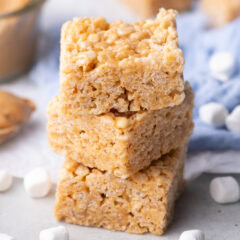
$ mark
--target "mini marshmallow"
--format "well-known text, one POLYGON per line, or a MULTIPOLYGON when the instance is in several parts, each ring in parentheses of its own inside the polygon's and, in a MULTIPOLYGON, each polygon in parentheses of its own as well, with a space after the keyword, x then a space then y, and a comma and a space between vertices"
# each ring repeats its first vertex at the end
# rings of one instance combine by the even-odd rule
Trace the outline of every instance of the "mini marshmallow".
POLYGON ((41 231, 39 237, 40 240, 67 240, 69 239, 69 235, 67 229, 63 226, 59 226, 57 227, 46 229, 41 231))
POLYGON ((52 185, 50 178, 46 169, 42 168, 36 168, 26 175, 24 179, 24 186, 27 193, 33 198, 39 198, 44 197, 48 194, 51 189, 52 185))
POLYGON ((228 111, 222 104, 211 102, 200 107, 199 112, 199 116, 202 121, 213 126, 218 127, 225 125, 225 122, 228 115, 228 111))
POLYGON ((226 126, 229 131, 233 132, 240 133, 240 105, 236 107, 233 111, 226 119, 226 126))
POLYGON ((5 171, 4 170, 0 170, 0 192, 2 192, 8 190, 12 185, 13 180, 11 175, 5 171))
POLYGON ((0 240, 14 240, 16 239, 8 235, 1 233, 0 234, 0 240))
POLYGON ((205 238, 205 236, 203 232, 199 230, 191 230, 187 231, 184 231, 181 235, 179 239, 180 240, 204 240, 205 238))
POLYGON ((240 191, 238 182, 232 177, 230 176, 226 177, 218 177, 213 179, 210 184, 210 194, 213 199, 218 203, 222 204, 229 203, 233 203, 239 201, 240 197, 240 191))
POLYGON ((218 80, 223 81, 223 82, 228 81, 235 70, 235 60, 231 53, 227 52, 219 52, 217 53, 216 53, 210 58, 209 65, 211 75, 218 80))

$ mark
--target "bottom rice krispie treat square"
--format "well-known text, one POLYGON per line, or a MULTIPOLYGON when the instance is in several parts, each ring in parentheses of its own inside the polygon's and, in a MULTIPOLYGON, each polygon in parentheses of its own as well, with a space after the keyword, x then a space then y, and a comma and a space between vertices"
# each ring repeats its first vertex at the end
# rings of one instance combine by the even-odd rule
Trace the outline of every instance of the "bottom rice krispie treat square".
POLYGON ((67 160, 61 170, 59 183, 56 196, 55 215, 58 220, 62 220, 70 223, 88 226, 102 227, 107 229, 139 234, 149 232, 159 235, 163 234, 173 215, 175 201, 181 192, 183 187, 183 173, 186 148, 185 146, 166 154, 160 159, 153 162, 151 166, 141 171, 126 179, 119 178, 110 173, 93 168, 89 168, 72 160, 67 160))

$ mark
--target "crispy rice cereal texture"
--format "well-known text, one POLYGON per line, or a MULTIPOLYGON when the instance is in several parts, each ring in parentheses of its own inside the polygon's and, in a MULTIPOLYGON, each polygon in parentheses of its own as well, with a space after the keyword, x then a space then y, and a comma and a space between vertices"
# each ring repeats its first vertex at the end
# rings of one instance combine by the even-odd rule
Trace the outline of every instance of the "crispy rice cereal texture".
POLYGON ((201 0, 203 10, 205 11, 212 21, 213 24, 217 26, 221 26, 227 23, 232 21, 238 17, 240 16, 240 1, 238 0, 201 0))
POLYGON ((104 18, 76 18, 64 24, 61 36, 61 47, 60 70, 61 88, 60 95, 62 106, 62 111, 73 115, 86 113, 91 114, 96 114, 106 113, 116 109, 119 112, 146 110, 154 110, 176 105, 180 104, 184 99, 184 83, 182 74, 184 66, 184 61, 182 52, 178 46, 178 36, 176 30, 175 11, 161 9, 155 20, 144 20, 129 24, 122 21, 118 21, 108 24, 104 18))
POLYGON ((177 106, 159 110, 120 114, 114 113, 105 114, 100 116, 92 115, 84 115, 76 118, 63 116, 60 112, 58 98, 53 99, 48 108, 48 136, 50 145, 55 152, 60 153, 77 161, 89 167, 96 168, 110 172, 119 177, 125 178, 150 165, 152 161, 157 159, 174 149, 178 148, 184 140, 189 138, 192 132, 193 125, 192 121, 193 93, 189 84, 186 83, 185 91, 186 97, 183 103, 177 106))
POLYGON ((171 9, 175 9, 179 11, 184 11, 188 10, 191 6, 193 1, 191 0, 122 0, 120 1, 124 2, 133 10, 138 14, 145 17, 149 17, 153 16, 157 14, 159 10, 159 8, 171 9))
POLYGON ((181 147, 180 149, 173 151, 161 159, 156 161, 149 167, 124 180, 117 177, 109 173, 101 171, 97 169, 92 169, 79 164, 75 161, 67 160, 62 169, 60 176, 60 180, 57 191, 57 199, 55 207, 55 215, 58 220, 62 220, 70 223, 88 226, 103 227, 111 230, 122 231, 139 234, 149 232, 159 235, 163 234, 173 215, 174 204, 183 187, 183 173, 185 154, 185 147, 181 147))

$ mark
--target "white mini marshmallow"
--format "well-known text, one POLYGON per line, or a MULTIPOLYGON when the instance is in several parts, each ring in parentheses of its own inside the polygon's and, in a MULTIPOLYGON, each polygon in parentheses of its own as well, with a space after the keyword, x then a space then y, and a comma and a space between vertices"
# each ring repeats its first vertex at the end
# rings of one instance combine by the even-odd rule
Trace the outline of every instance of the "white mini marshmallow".
POLYGON ((229 131, 233 132, 240 133, 240 105, 236 107, 233 111, 226 119, 226 126, 229 131))
POLYGON ((204 240, 205 238, 205 236, 203 232, 199 230, 191 230, 187 231, 184 231, 181 235, 179 239, 180 240, 204 240))
POLYGON ((57 227, 46 229, 41 231, 39 237, 40 240, 67 240, 69 239, 69 235, 67 229, 63 226, 59 226, 57 227))
POLYGON ((33 198, 39 198, 44 197, 48 194, 51 189, 52 184, 50 178, 46 169, 42 168, 36 168, 26 175, 24 179, 24 186, 27 193, 33 198))
POLYGON ((223 81, 228 81, 235 70, 235 60, 231 53, 227 52, 220 52, 216 53, 210 58, 209 65, 211 75, 218 80, 223 81))
POLYGON ((210 184, 210 194, 213 199, 218 203, 222 204, 229 203, 233 203, 239 201, 240 197, 240 191, 238 182, 232 177, 230 176, 226 177, 218 177, 213 179, 210 184))
POLYGON ((16 239, 8 235, 1 233, 0 234, 0 240, 14 240, 16 239))
POLYGON ((199 112, 199 116, 202 121, 213 126, 218 127, 225 125, 225 122, 228 115, 228 111, 222 104, 211 102, 200 107, 199 112))
POLYGON ((11 175, 9 173, 4 170, 0 170, 0 192, 2 192, 8 190, 12 185, 13 180, 11 175))

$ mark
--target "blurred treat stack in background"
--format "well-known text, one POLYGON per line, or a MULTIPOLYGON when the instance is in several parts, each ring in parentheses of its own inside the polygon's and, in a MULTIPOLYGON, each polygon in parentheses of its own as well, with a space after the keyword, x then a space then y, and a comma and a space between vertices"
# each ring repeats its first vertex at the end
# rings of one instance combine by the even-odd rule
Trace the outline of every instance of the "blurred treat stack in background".
POLYGON ((155 16, 158 12, 160 8, 170 9, 174 9, 180 12, 182 12, 190 9, 192 5, 193 1, 194 0, 139 0, 119 0, 125 3, 134 11, 138 14, 144 17, 150 17, 155 16))
POLYGON ((220 27, 234 20, 240 16, 240 1, 236 0, 201 0, 201 6, 203 10, 204 11, 205 11, 213 25, 216 26, 220 27))

